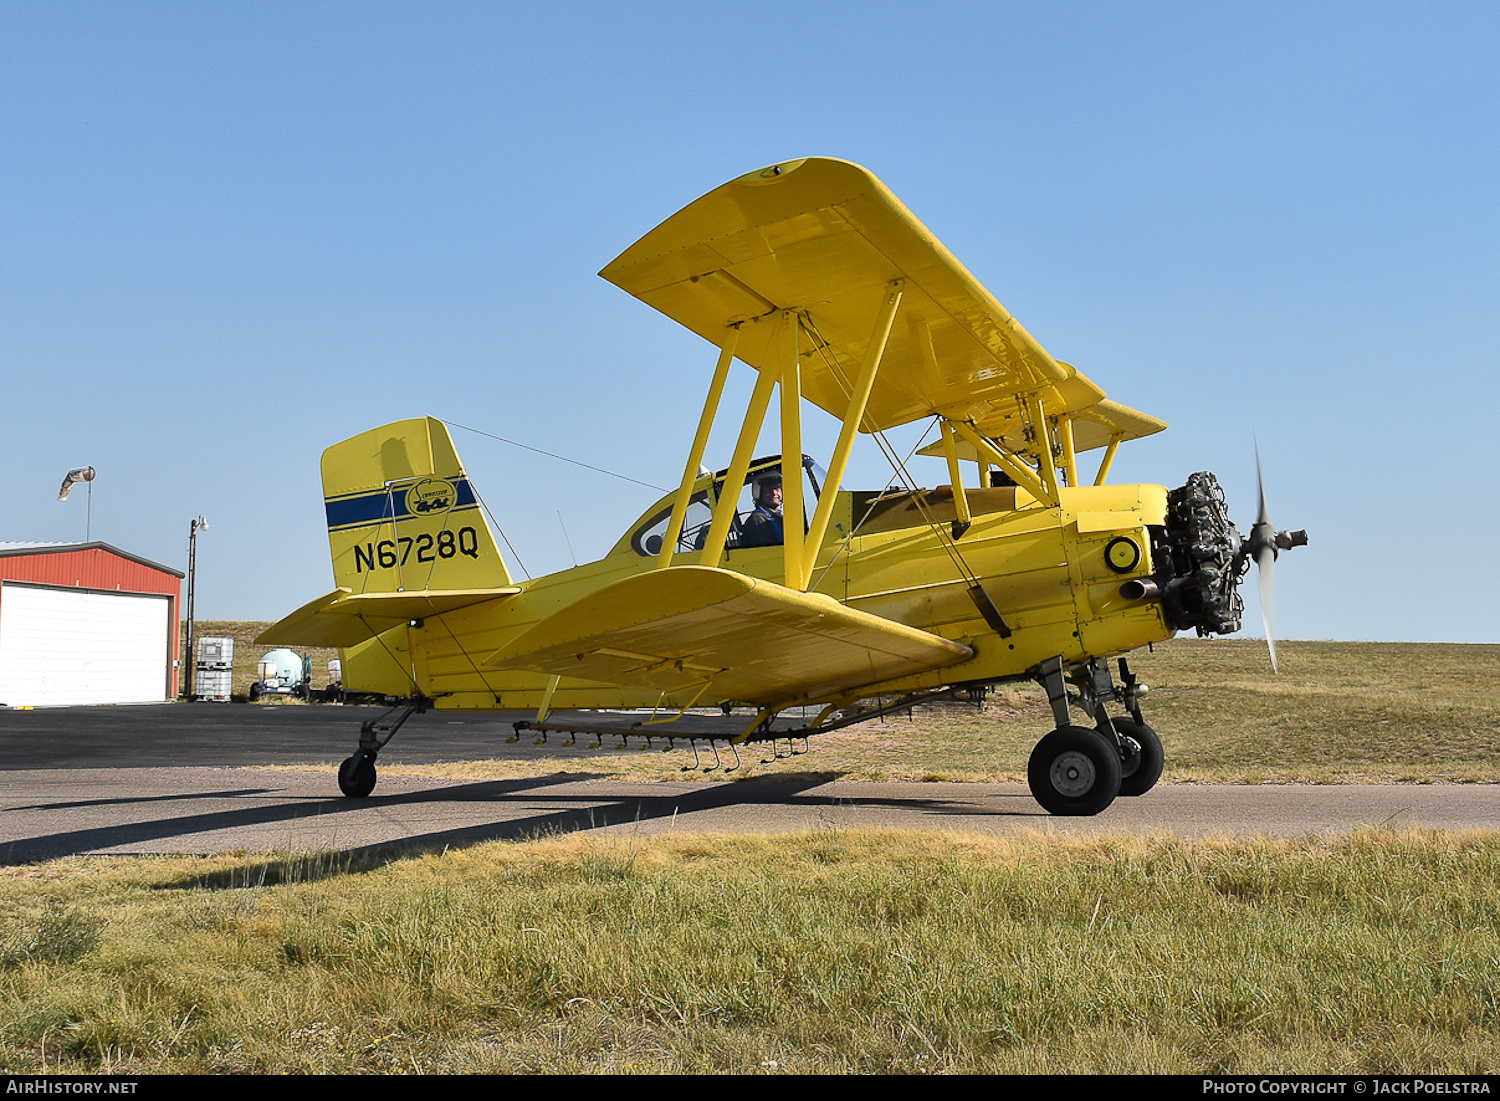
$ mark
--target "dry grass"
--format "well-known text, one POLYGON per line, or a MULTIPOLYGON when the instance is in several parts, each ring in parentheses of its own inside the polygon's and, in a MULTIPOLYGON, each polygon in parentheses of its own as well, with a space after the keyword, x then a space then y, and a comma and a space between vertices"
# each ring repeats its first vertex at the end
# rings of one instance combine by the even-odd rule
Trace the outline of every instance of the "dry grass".
POLYGON ((73 860, 0 872, 0 1063, 7 1071, 224 1072, 810 1072, 1492 1072, 1500 1061, 1500 837, 1372 830, 1348 838, 1297 841, 957 836, 906 832, 717 837, 677 836, 613 842, 574 836, 486 846, 343 871, 330 859, 73 860))

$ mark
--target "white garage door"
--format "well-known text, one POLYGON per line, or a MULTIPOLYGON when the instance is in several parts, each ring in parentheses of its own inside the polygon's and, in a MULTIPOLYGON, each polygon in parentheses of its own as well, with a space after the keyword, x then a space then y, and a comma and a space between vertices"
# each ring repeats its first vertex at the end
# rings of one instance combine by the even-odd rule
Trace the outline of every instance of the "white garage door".
POLYGON ((101 592, 7 583, 0 587, 0 703, 12 706, 48 706, 107 703, 156 702, 166 700, 169 597, 101 592))

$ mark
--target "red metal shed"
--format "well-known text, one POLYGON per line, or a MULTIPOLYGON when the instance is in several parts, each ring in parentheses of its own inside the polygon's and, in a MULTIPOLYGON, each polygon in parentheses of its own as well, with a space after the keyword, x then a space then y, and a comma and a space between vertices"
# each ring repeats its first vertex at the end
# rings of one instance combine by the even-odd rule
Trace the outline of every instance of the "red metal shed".
POLYGON ((0 705, 15 707, 108 703, 159 702, 175 698, 178 689, 179 621, 182 573, 98 541, 80 544, 0 543, 0 705))

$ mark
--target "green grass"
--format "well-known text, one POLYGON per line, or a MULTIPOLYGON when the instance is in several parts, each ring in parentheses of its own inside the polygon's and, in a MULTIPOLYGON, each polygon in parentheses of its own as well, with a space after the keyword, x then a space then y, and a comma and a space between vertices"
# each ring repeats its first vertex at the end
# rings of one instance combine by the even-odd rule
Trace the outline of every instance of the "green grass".
POLYGON ((1500 1061, 1500 837, 1369 830, 1346 838, 1296 841, 1022 837, 999 839, 942 834, 817 832, 798 836, 673 836, 631 841, 547 837, 345 870, 333 858, 252 862, 243 858, 68 861, 0 872, 0 939, 7 945, 59 944, 60 951, 9 951, 0 967, 0 1064, 6 1071, 408 1072, 581 1071, 800 1072, 1492 1072, 1500 1061))

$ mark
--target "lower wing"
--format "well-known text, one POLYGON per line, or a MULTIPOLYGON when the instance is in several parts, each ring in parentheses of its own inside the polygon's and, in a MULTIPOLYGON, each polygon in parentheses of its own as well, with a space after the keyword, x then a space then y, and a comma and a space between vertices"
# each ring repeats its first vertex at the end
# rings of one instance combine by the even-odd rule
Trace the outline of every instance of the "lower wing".
POLYGON ((703 698, 771 706, 836 698, 860 687, 951 665, 973 656, 968 646, 845 606, 826 596, 803 593, 727 570, 696 566, 678 566, 640 574, 613 584, 551 615, 488 659, 484 664, 674 693, 703 692, 703 698))

